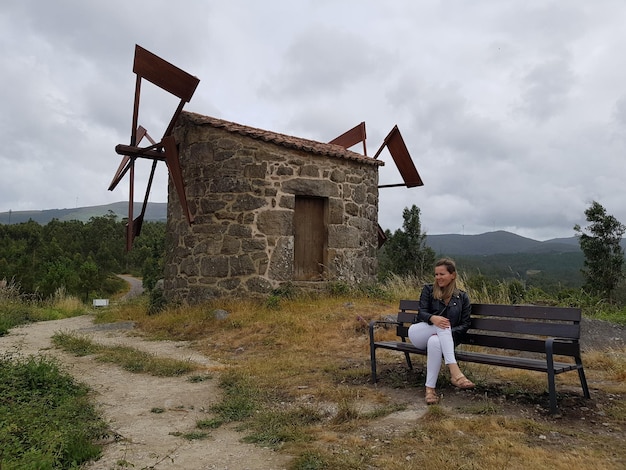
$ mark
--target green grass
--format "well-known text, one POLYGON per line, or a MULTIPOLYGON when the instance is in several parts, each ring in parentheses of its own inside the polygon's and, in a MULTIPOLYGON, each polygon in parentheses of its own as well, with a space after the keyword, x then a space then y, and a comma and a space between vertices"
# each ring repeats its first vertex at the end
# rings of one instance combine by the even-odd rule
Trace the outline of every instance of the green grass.
POLYGON ((96 442, 107 434, 107 427, 90 402, 88 390, 85 386, 77 383, 67 374, 61 371, 55 360, 44 357, 24 357, 5 355, 0 358, 0 444, 0 469, 51 469, 56 468, 71 469, 78 468, 82 463, 97 458, 101 451, 96 442))
POLYGON ((235 371, 226 371, 222 376, 220 380, 220 386, 223 390, 223 397, 221 401, 210 408, 215 413, 221 421, 226 422, 242 421, 253 415, 260 405, 258 399, 260 392, 253 384, 251 379, 235 371))
POLYGON ((199 429, 216 429, 220 427, 223 423, 221 420, 213 418, 209 418, 209 419, 198 420, 196 423, 196 427, 199 429))
POLYGON ((594 318, 615 323, 626 326, 626 307, 622 307, 609 310, 602 310, 597 313, 594 318))
POLYGON ((294 442, 308 442, 313 440, 313 434, 309 431, 310 426, 320 423, 323 417, 321 412, 314 407, 299 406, 282 410, 270 409, 265 409, 261 412, 255 415, 253 419, 240 428, 248 433, 243 439, 243 442, 253 443, 271 448, 277 448, 285 443, 294 442))
POLYGON ((176 431, 168 434, 178 437, 181 437, 185 439, 190 441, 195 440, 201 440, 206 439, 210 436, 209 433, 201 431, 193 431, 188 433, 184 433, 176 431))
POLYGON ((167 358, 161 358, 134 348, 123 346, 106 346, 97 344, 84 336, 64 332, 54 333, 52 340, 53 344, 68 352, 81 356, 95 354, 99 362, 115 364, 130 372, 147 374, 160 377, 171 377, 184 375, 197 369, 196 365, 191 362, 167 358))

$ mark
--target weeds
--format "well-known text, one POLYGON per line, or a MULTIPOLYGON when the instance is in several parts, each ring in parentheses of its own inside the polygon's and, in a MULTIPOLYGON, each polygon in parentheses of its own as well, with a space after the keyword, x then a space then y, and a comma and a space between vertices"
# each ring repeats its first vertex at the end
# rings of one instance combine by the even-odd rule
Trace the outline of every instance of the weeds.
POLYGON ((220 420, 224 422, 242 421, 251 416, 258 408, 258 404, 256 399, 260 392, 253 386, 250 378, 234 371, 223 373, 220 383, 220 387, 224 390, 224 395, 221 402, 211 407, 211 411, 217 414, 220 420))
POLYGON ((216 429, 220 427, 223 423, 224 422, 218 419, 211 418, 211 419, 198 420, 196 423, 196 427, 200 429, 216 429))
POLYGON ((241 427, 246 430, 247 434, 243 439, 244 442, 253 443, 272 448, 277 448, 285 443, 300 442, 300 443, 307 442, 312 440, 312 435, 309 427, 313 424, 321 422, 321 416, 319 412, 313 408, 299 407, 294 409, 280 410, 274 410, 270 409, 262 412, 258 415, 250 422, 241 427))
POLYGON ((209 437, 209 434, 205 432, 197 431, 193 431, 188 433, 184 433, 176 431, 174 432, 170 432, 169 434, 174 436, 181 437, 187 440, 200 440, 205 439, 209 437))
POLYGON ((96 359, 101 362, 116 364, 129 372, 138 373, 145 373, 155 376, 166 377, 179 376, 194 371, 198 367, 189 361, 184 361, 167 358, 160 358, 148 353, 130 347, 120 346, 105 346, 94 343, 86 337, 67 333, 57 333, 51 338, 54 345, 78 356, 93 354, 97 355, 96 359))
POLYGON ((193 375, 188 377, 187 380, 188 381, 192 383, 200 383, 213 378, 213 376, 209 374, 206 374, 202 375, 193 375))
POLYGON ((97 458, 100 453, 100 447, 93 443, 107 434, 107 428, 89 401, 88 389, 77 383, 68 375, 61 371, 54 360, 43 357, 22 357, 6 355, 0 358, 0 424, 0 468, 77 468, 81 463, 97 458))

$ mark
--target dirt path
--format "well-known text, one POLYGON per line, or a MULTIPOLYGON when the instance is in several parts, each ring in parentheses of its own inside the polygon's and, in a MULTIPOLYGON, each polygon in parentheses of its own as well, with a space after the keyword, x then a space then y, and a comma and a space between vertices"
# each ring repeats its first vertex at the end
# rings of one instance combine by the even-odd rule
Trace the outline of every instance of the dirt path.
POLYGON ((144 290, 142 280, 133 276, 127 275, 118 275, 118 277, 122 279, 128 283, 129 287, 129 291, 123 296, 121 300, 127 300, 142 294, 144 290))
POLYGON ((102 458, 86 466, 87 469, 152 469, 271 470, 286 469, 289 457, 260 447, 240 442, 242 435, 234 430, 234 426, 224 426, 211 431, 208 439, 190 440, 171 434, 197 432, 196 421, 213 417, 207 410, 219 400, 220 394, 216 374, 210 371, 219 369, 220 365, 194 351, 185 342, 163 341, 154 342, 144 341, 134 334, 132 321, 95 326, 92 314, 66 319, 36 323, 11 330, 10 334, 0 338, 0 353, 11 351, 24 355, 42 354, 57 357, 72 375, 92 388, 103 413, 114 434, 104 449, 102 458), (213 378, 197 383, 190 382, 185 377, 171 378, 158 378, 143 374, 128 373, 117 366, 97 362, 91 357, 75 357, 52 347, 51 337, 59 331, 83 334, 101 344, 131 346, 158 356, 190 360, 202 365, 213 378), (165 410, 155 414, 155 409, 165 410))

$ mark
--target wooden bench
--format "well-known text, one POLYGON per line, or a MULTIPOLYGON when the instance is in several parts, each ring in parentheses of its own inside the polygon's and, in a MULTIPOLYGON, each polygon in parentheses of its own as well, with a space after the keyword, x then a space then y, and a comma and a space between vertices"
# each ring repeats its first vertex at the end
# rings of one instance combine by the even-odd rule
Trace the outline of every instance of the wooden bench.
MULTIPOLYGON (((550 413, 556 413, 557 407, 555 376, 568 371, 577 370, 585 399, 590 397, 582 362, 579 342, 580 332, 581 311, 577 308, 571 308, 522 305, 472 304, 471 326, 455 353, 458 361, 470 362, 542 372, 547 373, 550 403, 550 413), (571 362, 557 362, 554 356, 564 356, 564 360, 571 358, 571 362), (465 349, 463 345, 480 346, 479 351, 465 349), (514 352, 536 353, 523 356, 510 354, 514 352)), ((426 355, 426 350, 419 349, 412 345, 408 339, 408 329, 410 325, 419 321, 417 317, 419 302, 415 300, 401 300, 396 321, 372 320, 369 325, 372 382, 376 383, 376 349, 386 349, 404 353, 408 367, 412 369, 410 354, 426 355), (374 336, 378 326, 385 325, 395 325, 399 341, 377 341, 374 336)))

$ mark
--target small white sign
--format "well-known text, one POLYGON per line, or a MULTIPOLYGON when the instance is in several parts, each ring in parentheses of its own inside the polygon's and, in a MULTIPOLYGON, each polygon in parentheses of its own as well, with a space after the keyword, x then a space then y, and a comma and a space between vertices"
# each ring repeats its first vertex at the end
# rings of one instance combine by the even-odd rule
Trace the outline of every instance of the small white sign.
POLYGON ((93 299, 93 306, 96 307, 105 307, 109 305, 109 299, 93 299))

